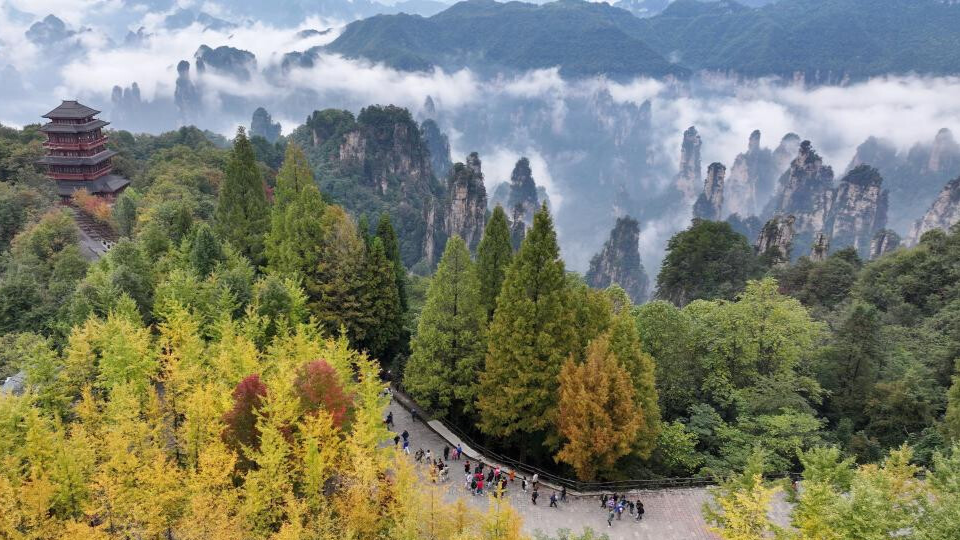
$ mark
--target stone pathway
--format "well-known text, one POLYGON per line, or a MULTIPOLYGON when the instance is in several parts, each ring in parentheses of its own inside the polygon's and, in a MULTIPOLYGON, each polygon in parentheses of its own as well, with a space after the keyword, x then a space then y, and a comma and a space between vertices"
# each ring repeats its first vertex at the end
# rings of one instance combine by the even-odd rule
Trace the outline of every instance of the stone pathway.
MULTIPOLYGON (((599 499, 593 497, 581 499, 568 497, 568 503, 560 503, 560 508, 549 508, 549 499, 552 489, 542 487, 537 505, 531 503, 529 493, 521 492, 519 478, 508 489, 507 497, 524 518, 524 531, 531 534, 538 530, 551 535, 564 528, 577 533, 588 527, 599 533, 608 534, 611 540, 715 540, 717 536, 709 532, 701 514, 702 505, 710 498, 707 490, 702 488, 640 491, 627 496, 635 501, 638 495, 646 510, 643 521, 637 523, 626 512, 620 521, 614 520, 612 528, 606 522, 607 512, 600 509, 599 499)), ((446 442, 425 424, 421 419, 413 422, 408 411, 393 400, 388 409, 393 412, 396 432, 409 431, 411 457, 419 448, 430 449, 433 456, 441 455, 446 442)), ((463 496, 472 506, 486 509, 486 497, 471 496, 464 488, 463 462, 451 461, 451 476, 447 483, 450 497, 463 496)), ((781 523, 786 521, 787 504, 780 501, 772 513, 774 518, 781 523)))

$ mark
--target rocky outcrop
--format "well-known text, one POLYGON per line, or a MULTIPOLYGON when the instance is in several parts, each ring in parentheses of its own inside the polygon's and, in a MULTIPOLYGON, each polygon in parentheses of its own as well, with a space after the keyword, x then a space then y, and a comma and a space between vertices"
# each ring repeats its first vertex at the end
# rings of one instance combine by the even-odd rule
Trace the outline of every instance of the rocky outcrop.
POLYGON ((311 149, 307 153, 313 167, 328 172, 320 178, 321 190, 333 196, 350 211, 359 214, 377 208, 388 211, 398 233, 402 262, 411 267, 422 261, 423 265, 417 271, 429 272, 443 249, 445 241, 447 198, 445 184, 438 181, 432 170, 429 150, 421 136, 419 126, 406 109, 393 106, 371 106, 363 109, 356 118, 348 111, 332 109, 314 112, 303 126, 298 127, 290 136, 292 141, 311 149))
POLYGON ((932 173, 943 172, 947 172, 951 174, 955 174, 960 171, 960 147, 955 140, 951 131, 946 128, 941 128, 936 136, 930 154, 927 165, 927 170, 932 173))
POLYGON ((781 176, 777 190, 768 207, 768 214, 812 214, 822 209, 822 195, 833 187, 834 174, 832 168, 823 164, 822 158, 814 150, 810 141, 803 141, 800 145, 797 156, 793 159, 788 170, 781 176))
POLYGON ((255 55, 248 51, 226 46, 220 46, 214 49, 202 44, 194 54, 197 72, 201 73, 210 70, 219 74, 231 76, 241 81, 249 81, 256 70, 257 65, 255 55))
POLYGON ((633 302, 638 304, 647 300, 649 281, 641 261, 639 250, 639 225, 637 220, 627 216, 619 218, 600 252, 591 259, 589 269, 586 275, 586 281, 591 287, 602 289, 617 284, 627 292, 633 302))
POLYGON ((127 123, 142 114, 143 102, 138 84, 135 81, 130 87, 122 88, 118 85, 113 87, 111 95, 111 103, 112 107, 111 116, 112 123, 122 125, 127 123))
POLYGON ((513 209, 510 220, 510 226, 511 244, 514 250, 518 250, 525 236, 527 226, 523 219, 522 208, 518 206, 513 209))
POLYGON ((190 63, 187 61, 180 61, 177 66, 178 77, 176 81, 174 97, 176 106, 179 112, 179 121, 180 125, 189 125, 195 123, 202 109, 202 105, 200 91, 191 79, 190 74, 190 63))
POLYGON ((701 139, 695 127, 691 126, 683 134, 679 166, 679 171, 675 179, 675 186, 683 195, 686 200, 692 200, 696 197, 702 176, 701 153, 701 139))
POLYGON ((809 258, 815 262, 822 262, 826 259, 829 252, 830 240, 828 236, 821 231, 816 234, 814 240, 809 258))
POLYGON ((272 143, 276 142, 279 138, 281 134, 281 127, 280 123, 274 123, 270 114, 263 107, 259 107, 253 112, 250 130, 251 137, 258 136, 263 138, 272 143))
POLYGON ((726 168, 721 163, 715 162, 710 165, 703 186, 703 190, 694 205, 693 212, 693 217, 695 218, 713 221, 721 221, 724 201, 724 184, 726 168))
POLYGON ((447 136, 441 132, 435 121, 431 119, 427 119, 422 122, 420 126, 420 131, 421 137, 424 141, 430 154, 431 165, 435 175, 439 178, 446 177, 452 166, 451 154, 449 141, 447 136))
POLYGON ((910 235, 910 244, 916 244, 925 232, 936 229, 947 230, 960 221, 960 176, 947 184, 922 218, 916 222, 910 235))
POLYGON ((481 163, 478 155, 474 152, 467 157, 466 164, 458 163, 454 164, 447 178, 447 194, 448 198, 445 216, 445 231, 448 237, 457 235, 464 239, 470 250, 474 252, 482 237, 485 224, 487 197, 481 170, 481 163))
POLYGON ((775 216, 763 226, 755 244, 755 249, 758 254, 768 260, 771 265, 783 265, 790 261, 794 235, 795 216, 790 215, 784 216, 775 216))
POLYGON ((835 247, 854 247, 863 258, 869 257, 870 245, 875 233, 886 226, 887 192, 882 189, 883 179, 877 170, 867 165, 860 165, 843 177, 836 189, 830 193, 831 199, 827 208, 824 229, 835 247))
POLYGON ((869 255, 870 242, 876 232, 886 226, 888 195, 882 188, 883 179, 875 168, 860 164, 844 176, 834 189, 833 184, 833 170, 824 164, 808 140, 800 145, 798 155, 791 163, 790 169, 781 177, 777 192, 767 211, 773 215, 791 215, 795 217, 793 244, 796 253, 804 253, 815 248, 817 233, 826 235, 827 244, 835 249, 853 246, 864 259, 869 255))
POLYGON ((901 237, 895 231, 888 229, 880 229, 874 236, 871 242, 869 258, 872 260, 880 257, 885 254, 898 248, 901 242, 901 237))
POLYGON ((800 137, 794 133, 788 133, 783 137, 772 155, 774 168, 778 177, 789 167, 792 161, 797 154, 801 143, 800 137))
MULTIPOLYGON (((735 159, 726 180, 724 214, 738 214, 742 216, 758 215, 762 210, 763 202, 770 197, 777 179, 789 164, 777 169, 773 153, 768 149, 760 147, 761 133, 758 129, 750 134, 747 152, 739 154, 735 159)), ((795 149, 790 156, 796 155, 795 149)))
POLYGON ((509 195, 507 203, 508 207, 513 213, 514 219, 520 218, 528 226, 532 225, 533 216, 539 207, 537 187, 532 175, 529 161, 525 156, 517 161, 511 174, 509 195))
POLYGON ((867 164, 879 170, 884 180, 884 188, 889 191, 888 228, 903 232, 909 236, 918 217, 928 209, 937 197, 946 182, 960 174, 960 149, 949 129, 941 129, 932 140, 915 144, 907 151, 899 151, 895 144, 882 138, 870 137, 860 145, 847 170, 852 171, 856 166, 867 164))

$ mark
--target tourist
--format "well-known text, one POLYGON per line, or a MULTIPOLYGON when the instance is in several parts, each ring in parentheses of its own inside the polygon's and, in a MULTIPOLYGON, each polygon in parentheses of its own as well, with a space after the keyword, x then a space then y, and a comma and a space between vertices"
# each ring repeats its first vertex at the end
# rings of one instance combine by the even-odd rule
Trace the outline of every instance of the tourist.
POLYGON ((449 458, 450 448, 446 445, 445 444, 443 451, 443 460, 449 460, 449 458))
POLYGON ((477 482, 477 494, 479 495, 483 495, 483 490, 484 482, 482 476, 481 476, 477 482))
POLYGON ((475 475, 471 475, 471 480, 470 484, 471 492, 472 496, 477 494, 477 485, 478 481, 475 475))
POLYGON ((464 465, 464 469, 465 473, 470 474, 470 464, 469 460, 467 460, 464 465))
POLYGON ((432 462, 431 451, 428 449, 427 448, 425 455, 427 462, 432 462))
POLYGON ((567 502, 566 495, 567 491, 565 486, 562 486, 561 490, 560 499, 561 502, 567 502))
POLYGON ((385 421, 385 423, 388 428, 392 428, 394 424, 392 411, 389 411, 385 421))
POLYGON ((395 448, 399 446, 399 443, 401 439, 399 435, 396 435, 393 440, 394 440, 394 442, 395 448))
POLYGON ((409 434, 407 430, 404 430, 401 435, 404 441, 407 441, 409 437, 409 434))
POLYGON ((527 491, 527 480, 525 476, 523 476, 522 479, 522 491, 525 492, 527 491))
POLYGON ((458 443, 456 450, 456 458, 457 460, 461 459, 463 453, 462 446, 462 445, 458 443))
POLYGON ((550 498, 550 507, 554 507, 558 508, 557 502, 558 500, 556 493, 557 492, 552 492, 550 498))
POLYGON ((532 482, 533 484, 537 484, 539 481, 539 474, 537 473, 535 473, 532 478, 532 482))
POLYGON ((403 449, 404 453, 408 455, 410 454, 409 447, 409 441, 405 439, 404 438, 403 445, 403 449))
POLYGON ((625 505, 623 501, 621 501, 616 507, 617 520, 621 520, 625 505))
POLYGON ((472 479, 473 479, 473 475, 468 472, 468 473, 465 474, 465 482, 464 487, 469 490, 471 489, 472 479))
POLYGON ((612 522, 615 516, 615 515, 614 511, 612 507, 610 507, 608 512, 608 516, 607 520, 609 528, 610 527, 612 527, 612 522))
POLYGON ((606 505, 608 498, 607 494, 603 493, 600 498, 600 508, 602 509, 606 507, 606 505))
POLYGON ((634 515, 634 510, 635 506, 633 501, 628 501, 627 506, 630 515, 634 515))
POLYGON ((639 499, 637 499, 636 504, 636 521, 641 521, 644 513, 645 512, 643 504, 639 499))
POLYGON ((534 489, 531 496, 531 500, 533 505, 536 505, 536 501, 539 495, 538 491, 535 489, 534 489))
POLYGON ((509 480, 512 484, 515 480, 515 472, 512 468, 509 472, 509 480))

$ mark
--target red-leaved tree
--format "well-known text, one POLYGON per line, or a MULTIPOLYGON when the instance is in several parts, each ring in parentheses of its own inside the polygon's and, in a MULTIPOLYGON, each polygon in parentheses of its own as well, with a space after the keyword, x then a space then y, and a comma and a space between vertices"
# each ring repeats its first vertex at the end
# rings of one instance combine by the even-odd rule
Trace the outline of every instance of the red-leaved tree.
POLYGON ((311 412, 322 408, 331 414, 335 426, 340 427, 350 418, 353 407, 353 398, 346 393, 334 368, 329 365, 325 360, 320 359, 303 365, 299 370, 295 383, 296 390, 305 412, 311 412))
POLYGON ((259 374, 252 374, 240 381, 235 388, 232 395, 234 402, 232 409, 226 412, 223 419, 226 425, 222 435, 224 442, 241 457, 241 461, 245 462, 242 450, 243 446, 254 449, 258 449, 260 444, 260 433, 257 427, 257 420, 256 413, 260 408, 267 393, 267 388, 260 379, 259 374))

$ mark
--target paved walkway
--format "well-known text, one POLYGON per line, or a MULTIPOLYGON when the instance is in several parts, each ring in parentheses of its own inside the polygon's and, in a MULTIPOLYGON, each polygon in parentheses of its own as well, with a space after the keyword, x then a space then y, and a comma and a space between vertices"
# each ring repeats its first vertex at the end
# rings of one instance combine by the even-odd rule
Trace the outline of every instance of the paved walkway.
MULTIPOLYGON (((704 488, 640 491, 627 496, 635 501, 638 495, 646 510, 643 521, 637 523, 626 512, 620 521, 615 520, 610 528, 606 521, 607 513, 601 510, 597 498, 576 499, 568 496, 569 501, 556 508, 549 508, 551 489, 541 488, 537 506, 531 503, 529 493, 521 492, 519 478, 508 489, 508 499, 524 518, 524 530, 531 534, 538 530, 551 535, 564 528, 577 533, 587 526, 598 532, 608 534, 611 540, 715 540, 717 536, 709 532, 701 514, 702 505, 709 499, 709 493, 704 488)), ((443 447, 448 443, 421 420, 413 421, 409 412, 393 400, 388 409, 393 412, 396 432, 409 431, 411 458, 418 448, 430 449, 433 456, 442 455, 443 447)), ((471 504, 479 508, 486 508, 486 498, 472 496, 464 488, 463 462, 451 463, 451 478, 447 481, 450 497, 462 496, 471 504)), ((772 516, 779 522, 786 522, 787 505, 781 501, 776 506, 772 516)))

